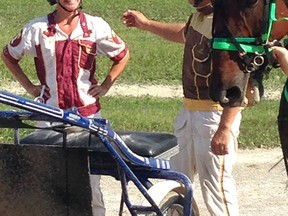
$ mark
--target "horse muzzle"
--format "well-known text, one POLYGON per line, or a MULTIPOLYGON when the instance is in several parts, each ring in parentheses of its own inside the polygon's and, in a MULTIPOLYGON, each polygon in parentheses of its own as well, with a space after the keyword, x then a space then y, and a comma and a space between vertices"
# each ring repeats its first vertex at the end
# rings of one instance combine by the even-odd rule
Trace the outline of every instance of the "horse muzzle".
POLYGON ((218 102, 219 102, 222 107, 233 107, 242 106, 246 104, 247 103, 247 99, 244 96, 244 92, 239 87, 235 86, 232 87, 226 90, 214 91, 212 88, 210 91, 210 96, 213 101, 218 102))

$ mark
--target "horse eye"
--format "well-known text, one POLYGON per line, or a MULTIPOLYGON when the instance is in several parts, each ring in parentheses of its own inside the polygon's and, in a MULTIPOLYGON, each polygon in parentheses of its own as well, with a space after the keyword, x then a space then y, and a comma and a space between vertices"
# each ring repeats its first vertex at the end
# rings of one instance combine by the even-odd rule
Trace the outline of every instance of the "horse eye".
POLYGON ((248 6, 253 6, 258 3, 258 0, 246 0, 247 7, 248 6))

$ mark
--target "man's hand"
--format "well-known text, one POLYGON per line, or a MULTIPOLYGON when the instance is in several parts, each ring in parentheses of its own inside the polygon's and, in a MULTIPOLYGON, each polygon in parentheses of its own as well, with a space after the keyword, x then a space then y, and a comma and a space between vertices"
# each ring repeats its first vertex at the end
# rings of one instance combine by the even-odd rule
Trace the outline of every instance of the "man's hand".
POLYGON ((92 85, 88 92, 88 94, 89 94, 95 98, 98 99, 100 97, 105 95, 105 94, 110 90, 102 85, 101 86, 96 84, 97 85, 92 85))
POLYGON ((211 149, 214 154, 219 155, 224 155, 229 153, 229 149, 228 149, 230 138, 231 135, 230 130, 220 130, 218 129, 214 135, 214 136, 211 142, 211 149))
POLYGON ((223 113, 222 111, 221 119, 219 125, 219 126, 211 142, 211 149, 214 154, 219 155, 224 155, 229 153, 229 147, 231 136, 232 136, 231 131, 231 127, 238 113, 242 111, 240 107, 233 107, 231 108, 224 108, 223 113))
MULTIPOLYGON (((41 94, 41 93, 43 86, 41 85, 31 85, 30 87, 26 89, 27 92, 35 98, 40 96, 41 94)), ((50 98, 49 90, 46 85, 44 92, 43 93, 43 97, 48 98, 50 98)))
POLYGON ((142 30, 144 30, 147 28, 145 27, 149 25, 149 19, 142 14, 141 12, 133 10, 129 10, 125 12, 124 12, 122 17, 123 21, 123 25, 124 24, 128 27, 135 27, 142 30))

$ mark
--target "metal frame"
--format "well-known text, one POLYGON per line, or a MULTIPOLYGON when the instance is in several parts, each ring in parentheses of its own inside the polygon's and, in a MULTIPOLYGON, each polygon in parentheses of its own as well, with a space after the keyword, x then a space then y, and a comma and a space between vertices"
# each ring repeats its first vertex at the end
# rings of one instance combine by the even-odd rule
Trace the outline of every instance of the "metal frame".
MULTIPOLYGON (((172 180, 181 184, 185 189, 184 197, 185 199, 183 216, 188 216, 192 215, 191 205, 192 197, 192 184, 190 180, 186 175, 170 170, 171 165, 169 160, 141 156, 134 153, 129 148, 117 133, 109 126, 109 122, 105 119, 88 119, 78 114, 76 109, 70 110, 64 110, 9 93, 0 90, 0 103, 2 103, 28 111, 29 112, 9 111, 1 111, 0 116, 12 121, 3 127, 15 129, 14 137, 15 139, 15 144, 19 144, 19 128, 34 128, 33 126, 22 123, 23 119, 35 121, 40 120, 44 120, 57 121, 66 124, 79 127, 91 132, 90 133, 98 136, 114 160, 117 166, 117 171, 113 170, 105 170, 98 169, 90 162, 90 174, 112 175, 121 181, 122 195, 119 211, 119 215, 122 215, 124 202, 132 216, 142 213, 155 213, 160 216, 163 214, 148 191, 152 184, 149 179, 157 179, 172 180), (149 203, 151 206, 134 205, 130 202, 128 192, 127 185, 131 180, 149 203), (15 121, 18 122, 18 126, 14 125, 15 121)), ((94 150, 89 148, 90 157, 93 157, 94 150)), ((65 148, 65 133, 63 136, 64 141, 63 145, 65 148)))

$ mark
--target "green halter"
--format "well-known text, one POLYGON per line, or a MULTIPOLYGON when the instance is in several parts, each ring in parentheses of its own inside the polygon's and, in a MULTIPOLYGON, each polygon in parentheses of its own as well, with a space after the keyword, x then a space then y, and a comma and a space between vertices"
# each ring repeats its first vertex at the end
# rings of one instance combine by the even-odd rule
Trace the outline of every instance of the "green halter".
MULTIPOLYGON (((238 44, 245 53, 252 53, 260 55, 266 54, 272 51, 271 50, 270 48, 265 48, 265 44, 259 45, 253 45, 253 43, 256 44, 256 42, 260 39, 251 37, 247 37, 245 38, 234 38, 238 43, 238 44)), ((276 16, 276 0, 271 0, 270 3, 270 7, 268 25, 267 32, 261 35, 261 40, 266 42, 265 43, 267 44, 269 39, 271 35, 272 27, 273 22, 284 20, 288 21, 288 18, 286 17, 281 18, 277 19, 276 16)), ((228 51, 239 51, 239 48, 236 47, 235 42, 234 42, 229 38, 213 38, 213 43, 212 45, 213 49, 228 51)), ((286 85, 283 92, 286 100, 288 103, 288 86, 286 85)))
MULTIPOLYGON (((246 53, 254 53, 263 54, 267 53, 267 49, 266 51, 263 45, 265 44, 259 45, 254 45, 251 43, 257 43, 255 42, 259 39, 258 38, 248 37, 244 38, 235 38, 241 47, 245 52, 246 53)), ((276 0, 271 0, 270 3, 270 11, 269 15, 268 28, 266 33, 261 35, 261 39, 267 43, 271 34, 273 22, 281 20, 288 20, 288 18, 283 18, 277 19, 275 15, 276 13, 276 0)), ((239 51, 235 45, 230 38, 213 38, 213 43, 212 45, 213 49, 231 51, 239 51)), ((270 48, 269 51, 271 51, 270 48)))

